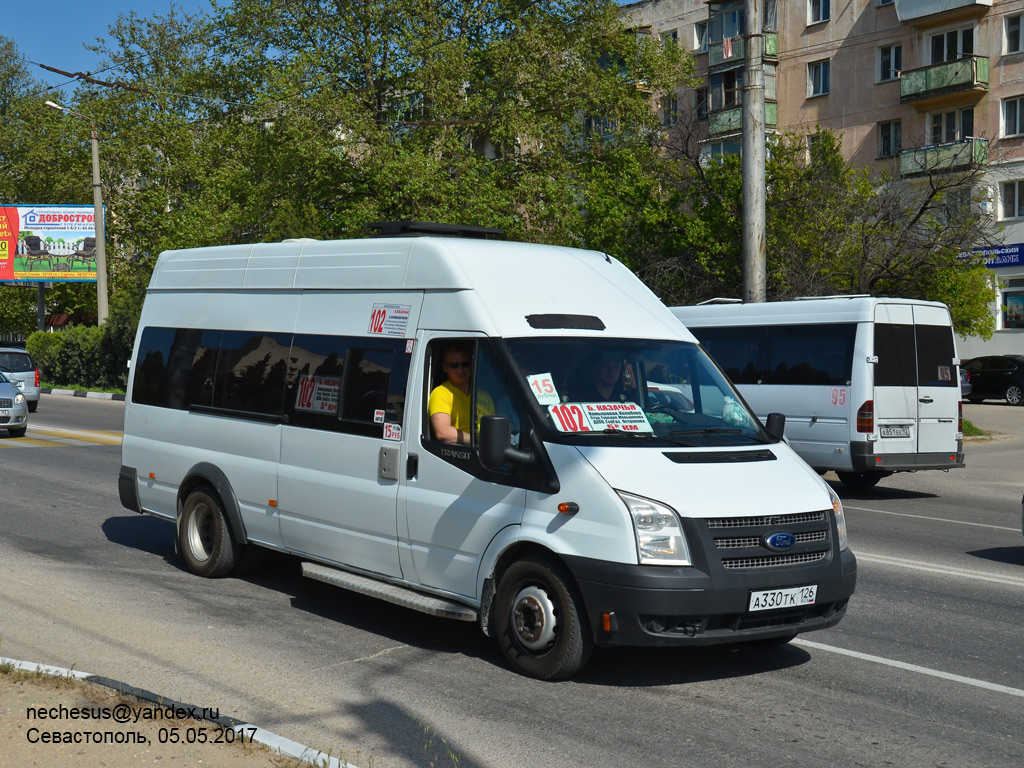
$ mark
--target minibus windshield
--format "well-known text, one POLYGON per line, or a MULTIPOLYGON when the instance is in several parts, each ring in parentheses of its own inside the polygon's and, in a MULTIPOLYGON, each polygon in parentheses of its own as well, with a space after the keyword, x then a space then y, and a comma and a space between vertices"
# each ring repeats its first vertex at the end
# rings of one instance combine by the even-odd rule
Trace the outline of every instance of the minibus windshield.
POLYGON ((505 345, 530 395, 528 399, 548 438, 561 442, 701 446, 736 446, 774 442, 750 412, 733 386, 698 345, 682 341, 643 339, 603 339, 560 337, 507 339, 505 345))

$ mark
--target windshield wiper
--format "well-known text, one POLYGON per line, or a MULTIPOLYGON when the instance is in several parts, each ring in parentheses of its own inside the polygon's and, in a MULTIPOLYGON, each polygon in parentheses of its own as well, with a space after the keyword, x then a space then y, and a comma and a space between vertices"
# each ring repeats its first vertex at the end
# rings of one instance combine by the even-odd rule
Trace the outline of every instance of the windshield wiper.
POLYGON ((742 433, 742 428, 711 427, 706 427, 701 429, 679 430, 669 432, 669 436, 692 434, 738 434, 742 433))

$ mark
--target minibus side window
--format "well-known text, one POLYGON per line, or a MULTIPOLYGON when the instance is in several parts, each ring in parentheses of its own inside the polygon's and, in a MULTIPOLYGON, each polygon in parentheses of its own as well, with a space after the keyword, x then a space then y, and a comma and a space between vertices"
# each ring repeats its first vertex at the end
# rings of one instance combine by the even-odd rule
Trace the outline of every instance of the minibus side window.
POLYGON ((214 383, 216 374, 216 364, 220 346, 220 342, 223 331, 204 330, 200 336, 198 345, 194 349, 194 353, 185 377, 185 400, 184 407, 188 408, 196 405, 205 406, 213 406, 214 383))
POLYGON ((767 342, 765 350, 765 368, 763 383, 786 385, 846 385, 850 383, 852 372, 853 345, 856 333, 856 324, 827 324, 776 326, 767 326, 767 342))
POLYGON ((710 328, 690 328, 709 354, 734 384, 760 384, 763 377, 763 353, 765 342, 765 329, 756 327, 732 327, 710 328))
POLYGON ((305 334, 296 334, 289 356, 285 402, 286 423, 296 426, 348 433, 378 438, 383 436, 386 424, 401 425, 404 414, 405 391, 408 375, 409 355, 403 353, 405 340, 374 339, 371 347, 364 338, 305 334))
MULTIPOLYGON (((449 380, 443 364, 445 351, 455 345, 472 350, 472 363, 470 385, 471 408, 475 404, 477 416, 471 426, 471 446, 475 448, 478 441, 479 419, 484 415, 495 414, 507 416, 510 421, 513 445, 518 445, 525 420, 522 404, 506 379, 503 371, 492 349, 486 344, 479 344, 474 340, 446 339, 433 343, 430 350, 431 370, 427 384, 428 402, 430 393, 449 380)), ((431 429, 428 412, 424 421, 424 440, 437 441, 431 429)))
POLYGON ((224 331, 217 360, 213 399, 213 407, 229 410, 277 416, 281 416, 286 370, 286 360, 292 334, 254 333, 247 331, 224 331))

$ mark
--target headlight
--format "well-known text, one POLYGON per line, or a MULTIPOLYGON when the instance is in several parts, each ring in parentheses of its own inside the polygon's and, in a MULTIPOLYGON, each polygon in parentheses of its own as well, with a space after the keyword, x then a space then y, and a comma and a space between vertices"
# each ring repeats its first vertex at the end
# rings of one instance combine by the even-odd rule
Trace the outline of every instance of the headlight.
POLYGON ((637 543, 639 564, 691 565, 690 555, 679 517, 672 508, 651 500, 618 491, 618 493, 628 508, 632 517, 637 543))
POLYGON ((832 502, 832 506, 837 527, 839 542, 839 547, 841 551, 848 548, 848 541, 845 517, 841 501, 838 496, 830 486, 827 486, 832 502))
POLYGON ((15 396, 14 401, 15 405, 20 405, 25 403, 25 395, 19 392, 15 396))

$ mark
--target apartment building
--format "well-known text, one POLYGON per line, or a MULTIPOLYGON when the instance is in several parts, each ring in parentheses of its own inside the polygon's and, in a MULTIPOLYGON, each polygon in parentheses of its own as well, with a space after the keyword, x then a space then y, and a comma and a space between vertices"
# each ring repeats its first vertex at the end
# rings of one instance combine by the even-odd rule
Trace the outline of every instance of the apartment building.
MULTIPOLYGON (((998 331, 990 342, 972 338, 960 343, 962 357, 1006 353, 1024 354, 1024 0, 759 0, 764 3, 765 129, 810 134, 819 126, 841 134, 844 156, 853 163, 907 178, 931 170, 983 165, 978 215, 994 216, 1003 228, 1003 246, 985 254, 1000 284, 999 298, 991 307, 998 331)), ((739 152, 741 141, 745 17, 744 0, 644 0, 622 6, 622 18, 693 51, 702 84, 695 90, 666 97, 666 121, 684 112, 705 124, 702 142, 707 153, 739 152)))

